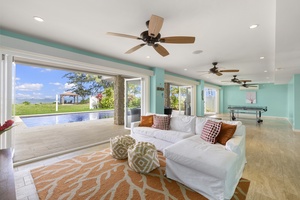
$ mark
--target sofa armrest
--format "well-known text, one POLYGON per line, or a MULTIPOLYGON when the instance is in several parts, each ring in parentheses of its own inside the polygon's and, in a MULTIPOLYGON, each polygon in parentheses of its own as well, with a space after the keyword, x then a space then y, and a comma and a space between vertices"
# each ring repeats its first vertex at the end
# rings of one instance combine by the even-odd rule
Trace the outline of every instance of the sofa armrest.
POLYGON ((245 154, 245 147, 246 149, 245 142, 246 132, 245 127, 243 124, 240 128, 241 133, 238 135, 234 135, 231 139, 226 142, 225 149, 236 153, 239 155, 241 155, 245 154))
POLYGON ((140 123, 140 121, 135 121, 137 122, 132 122, 131 125, 131 131, 134 127, 138 127, 140 123))

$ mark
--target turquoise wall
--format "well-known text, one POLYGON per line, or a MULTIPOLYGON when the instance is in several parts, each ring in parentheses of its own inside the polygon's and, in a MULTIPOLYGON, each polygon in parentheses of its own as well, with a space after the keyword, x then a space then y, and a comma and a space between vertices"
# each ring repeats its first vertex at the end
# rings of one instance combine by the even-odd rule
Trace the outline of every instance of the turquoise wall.
POLYGON ((300 131, 300 74, 297 74, 293 76, 294 82, 294 89, 293 87, 294 95, 294 124, 293 128, 298 131, 300 131))
POLYGON ((266 106, 268 107, 268 111, 262 115, 269 116, 284 117, 288 116, 287 112, 288 96, 288 85, 286 84, 279 85, 269 84, 259 84, 259 90, 256 90, 256 100, 257 98, 256 104, 246 104, 246 92, 248 92, 251 90, 240 90, 240 86, 222 86, 223 92, 223 113, 228 113, 228 105, 245 105, 266 106))
POLYGON ((196 116, 204 116, 204 101, 202 95, 203 95, 202 91, 204 90, 204 82, 202 79, 200 82, 200 85, 197 85, 196 90, 196 116))
POLYGON ((288 102, 287 106, 288 114, 288 119, 292 125, 293 127, 294 125, 294 78, 291 78, 293 79, 289 82, 288 87, 288 102))
POLYGON ((151 98, 150 107, 150 112, 159 114, 163 114, 164 112, 164 91, 162 90, 158 90, 157 87, 164 88, 164 85, 165 73, 164 69, 158 68, 154 68, 154 76, 152 76, 150 80, 151 84, 150 91, 150 100, 151 98))

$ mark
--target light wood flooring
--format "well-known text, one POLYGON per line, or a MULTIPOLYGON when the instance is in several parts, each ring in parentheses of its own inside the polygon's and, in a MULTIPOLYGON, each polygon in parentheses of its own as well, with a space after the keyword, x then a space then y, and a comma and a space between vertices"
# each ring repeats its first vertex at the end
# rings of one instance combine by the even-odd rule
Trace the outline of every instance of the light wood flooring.
MULTIPOLYGON (((251 182, 247 198, 249 200, 296 200, 300 199, 300 132, 293 132, 289 123, 287 120, 283 119, 267 117, 263 117, 264 121, 262 125, 257 125, 254 119, 240 119, 246 126, 247 135, 246 138, 246 153, 247 163, 244 170, 243 177, 250 180, 251 182)), ((17 199, 22 200, 34 200, 38 199, 31 175, 29 170, 41 166, 46 165, 78 155, 89 152, 96 151, 109 147, 109 143, 71 153, 36 162, 16 167, 15 168, 15 175, 17 199)), ((229 115, 217 115, 224 119, 228 119, 229 115)))

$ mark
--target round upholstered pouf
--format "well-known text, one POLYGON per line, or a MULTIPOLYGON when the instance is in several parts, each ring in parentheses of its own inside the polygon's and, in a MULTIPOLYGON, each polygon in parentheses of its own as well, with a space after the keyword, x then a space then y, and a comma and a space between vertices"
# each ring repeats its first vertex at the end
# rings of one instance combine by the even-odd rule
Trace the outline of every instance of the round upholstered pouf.
POLYGON ((111 154, 114 158, 119 159, 125 159, 128 157, 128 153, 127 151, 129 147, 130 146, 134 144, 135 144, 135 139, 131 137, 126 135, 127 136, 116 136, 115 138, 111 138, 110 141, 111 154))
POLYGON ((157 153, 156 147, 152 144, 147 142, 138 142, 137 144, 129 147, 128 152, 128 163, 131 168, 135 171, 139 173, 148 173, 153 170, 160 166, 158 158, 157 153))

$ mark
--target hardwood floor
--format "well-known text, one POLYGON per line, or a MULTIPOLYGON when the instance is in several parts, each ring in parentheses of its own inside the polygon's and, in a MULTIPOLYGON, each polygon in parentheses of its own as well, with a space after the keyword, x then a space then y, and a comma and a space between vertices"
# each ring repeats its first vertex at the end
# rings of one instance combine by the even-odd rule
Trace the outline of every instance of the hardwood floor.
MULTIPOLYGON (((249 191, 247 196, 247 200, 286 200, 295 200, 300 199, 300 146, 300 132, 293 132, 291 126, 287 120, 283 119, 267 117, 263 117, 264 122, 260 125, 257 125, 254 119, 240 119, 246 126, 247 135, 246 138, 246 153, 247 163, 244 170, 243 177, 251 181, 249 191)), ((108 143, 98 146, 37 162, 21 166, 15 168, 15 176, 17 199, 22 200, 33 200, 38 199, 32 179, 29 170, 41 166, 46 165, 78 155, 89 152, 103 149, 109 147, 108 143)), ((217 115, 223 119, 228 119, 229 115, 217 115)))

